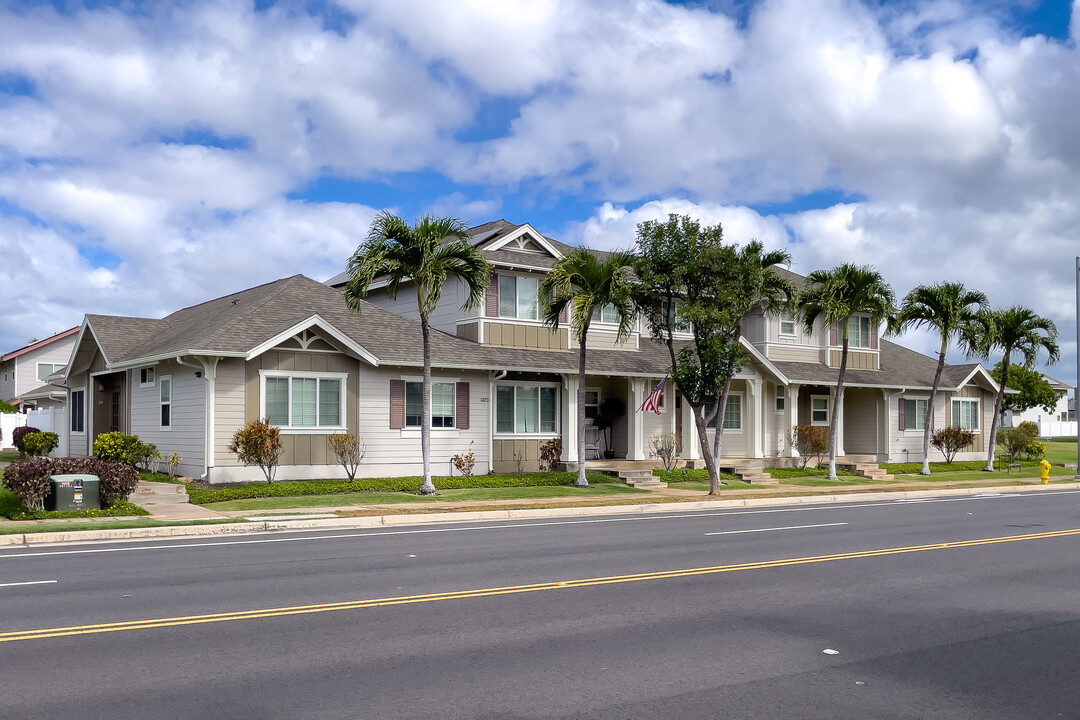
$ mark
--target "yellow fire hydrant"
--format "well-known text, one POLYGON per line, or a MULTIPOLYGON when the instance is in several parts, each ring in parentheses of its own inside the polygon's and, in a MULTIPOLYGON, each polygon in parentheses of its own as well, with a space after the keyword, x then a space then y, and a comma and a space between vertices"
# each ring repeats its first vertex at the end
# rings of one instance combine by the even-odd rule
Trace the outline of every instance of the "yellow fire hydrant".
POLYGON ((1041 480, 1043 484, 1048 484, 1049 472, 1051 467, 1051 463, 1044 459, 1040 463, 1040 474, 1041 480))

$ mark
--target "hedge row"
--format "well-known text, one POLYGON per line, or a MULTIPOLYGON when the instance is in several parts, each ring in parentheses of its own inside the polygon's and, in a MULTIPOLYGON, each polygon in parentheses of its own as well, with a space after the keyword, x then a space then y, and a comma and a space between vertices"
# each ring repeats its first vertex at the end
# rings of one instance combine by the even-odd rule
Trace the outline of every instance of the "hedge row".
POLYGON ((11 464, 4 472, 3 485, 18 494, 25 506, 30 510, 41 510, 43 500, 51 489, 50 476, 61 474, 89 474, 99 477, 99 496, 102 507, 113 506, 117 501, 124 500, 134 491, 139 479, 135 469, 121 463, 99 460, 95 458, 33 458, 11 464))
MULTIPOLYGON (((981 470, 985 468, 986 464, 985 460, 975 461, 954 462, 950 464, 942 462, 930 462, 931 473, 981 470)), ((918 474, 922 468, 922 462, 908 462, 906 463, 881 463, 880 467, 891 474, 918 474)), ((1019 464, 1025 467, 1038 467, 1038 461, 1020 461, 1019 464)))
POLYGON ((0 489, 0 516, 13 520, 65 519, 89 517, 117 517, 140 516, 149 515, 148 511, 122 500, 100 510, 62 511, 44 511, 27 509, 17 494, 5 489, 0 489))
MULTIPOLYGON (((828 477, 828 467, 810 468, 770 468, 763 469, 774 479, 782 479, 802 477, 828 477)), ((837 470, 837 476, 854 476, 854 473, 845 470, 837 470)))
MULTIPOLYGON (((380 478, 349 480, 289 481, 271 483, 254 483, 224 488, 201 489, 189 487, 188 493, 191 503, 202 504, 253 498, 313 495, 325 495, 360 492, 417 492, 422 482, 421 477, 400 477, 396 478, 380 478)), ((470 477, 437 477, 433 479, 436 489, 491 488, 539 486, 561 486, 572 485, 578 476, 575 472, 538 472, 510 475, 489 474, 470 477)), ((619 482, 617 478, 599 473, 589 472, 586 477, 591 484, 619 482)))

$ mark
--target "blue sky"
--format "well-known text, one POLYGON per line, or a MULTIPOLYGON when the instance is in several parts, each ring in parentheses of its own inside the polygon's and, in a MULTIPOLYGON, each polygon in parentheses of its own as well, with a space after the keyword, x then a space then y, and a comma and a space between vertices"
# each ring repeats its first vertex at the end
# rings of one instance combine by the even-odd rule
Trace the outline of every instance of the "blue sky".
MULTIPOLYGON (((1050 372, 1071 382, 1075 357, 1072 258, 1080 249, 1080 143, 1073 126, 1080 107, 1080 68, 1072 2, 932 0, 717 0, 681 3, 605 0, 474 0, 434 5, 423 1, 123 2, 5 3, 0 12, 0 283, 0 350, 70 327, 87 312, 159 316, 180 307, 296 272, 322 279, 339 271, 378 210, 455 215, 475 224, 499 218, 529 223, 566 243, 629 247, 637 222, 680 211, 724 225, 727 239, 790 247, 799 273, 849 260, 877 265, 900 296, 920 281, 959 280, 986 291, 996 306, 1022 302, 1057 321, 1062 332, 1064 361, 1050 372)), ((932 340, 912 334, 903 341, 929 351, 932 340)))

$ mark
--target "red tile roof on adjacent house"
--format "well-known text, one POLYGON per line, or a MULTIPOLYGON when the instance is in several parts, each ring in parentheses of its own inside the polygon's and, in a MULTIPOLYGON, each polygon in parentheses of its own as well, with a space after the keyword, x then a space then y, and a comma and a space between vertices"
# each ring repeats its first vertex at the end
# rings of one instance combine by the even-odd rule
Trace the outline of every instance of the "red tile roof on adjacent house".
POLYGON ((38 341, 3 355, 0 359, 0 361, 6 361, 59 340, 69 336, 79 331, 80 325, 55 334, 43 340, 38 341))

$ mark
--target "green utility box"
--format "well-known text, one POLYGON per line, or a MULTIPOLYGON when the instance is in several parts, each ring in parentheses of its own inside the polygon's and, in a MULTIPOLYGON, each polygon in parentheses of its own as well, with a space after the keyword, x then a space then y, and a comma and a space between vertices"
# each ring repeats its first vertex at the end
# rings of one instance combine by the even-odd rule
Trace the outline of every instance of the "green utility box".
POLYGON ((99 480, 97 476, 85 474, 62 474, 51 476, 51 492, 44 500, 44 506, 46 510, 68 511, 75 510, 100 509, 99 480))

